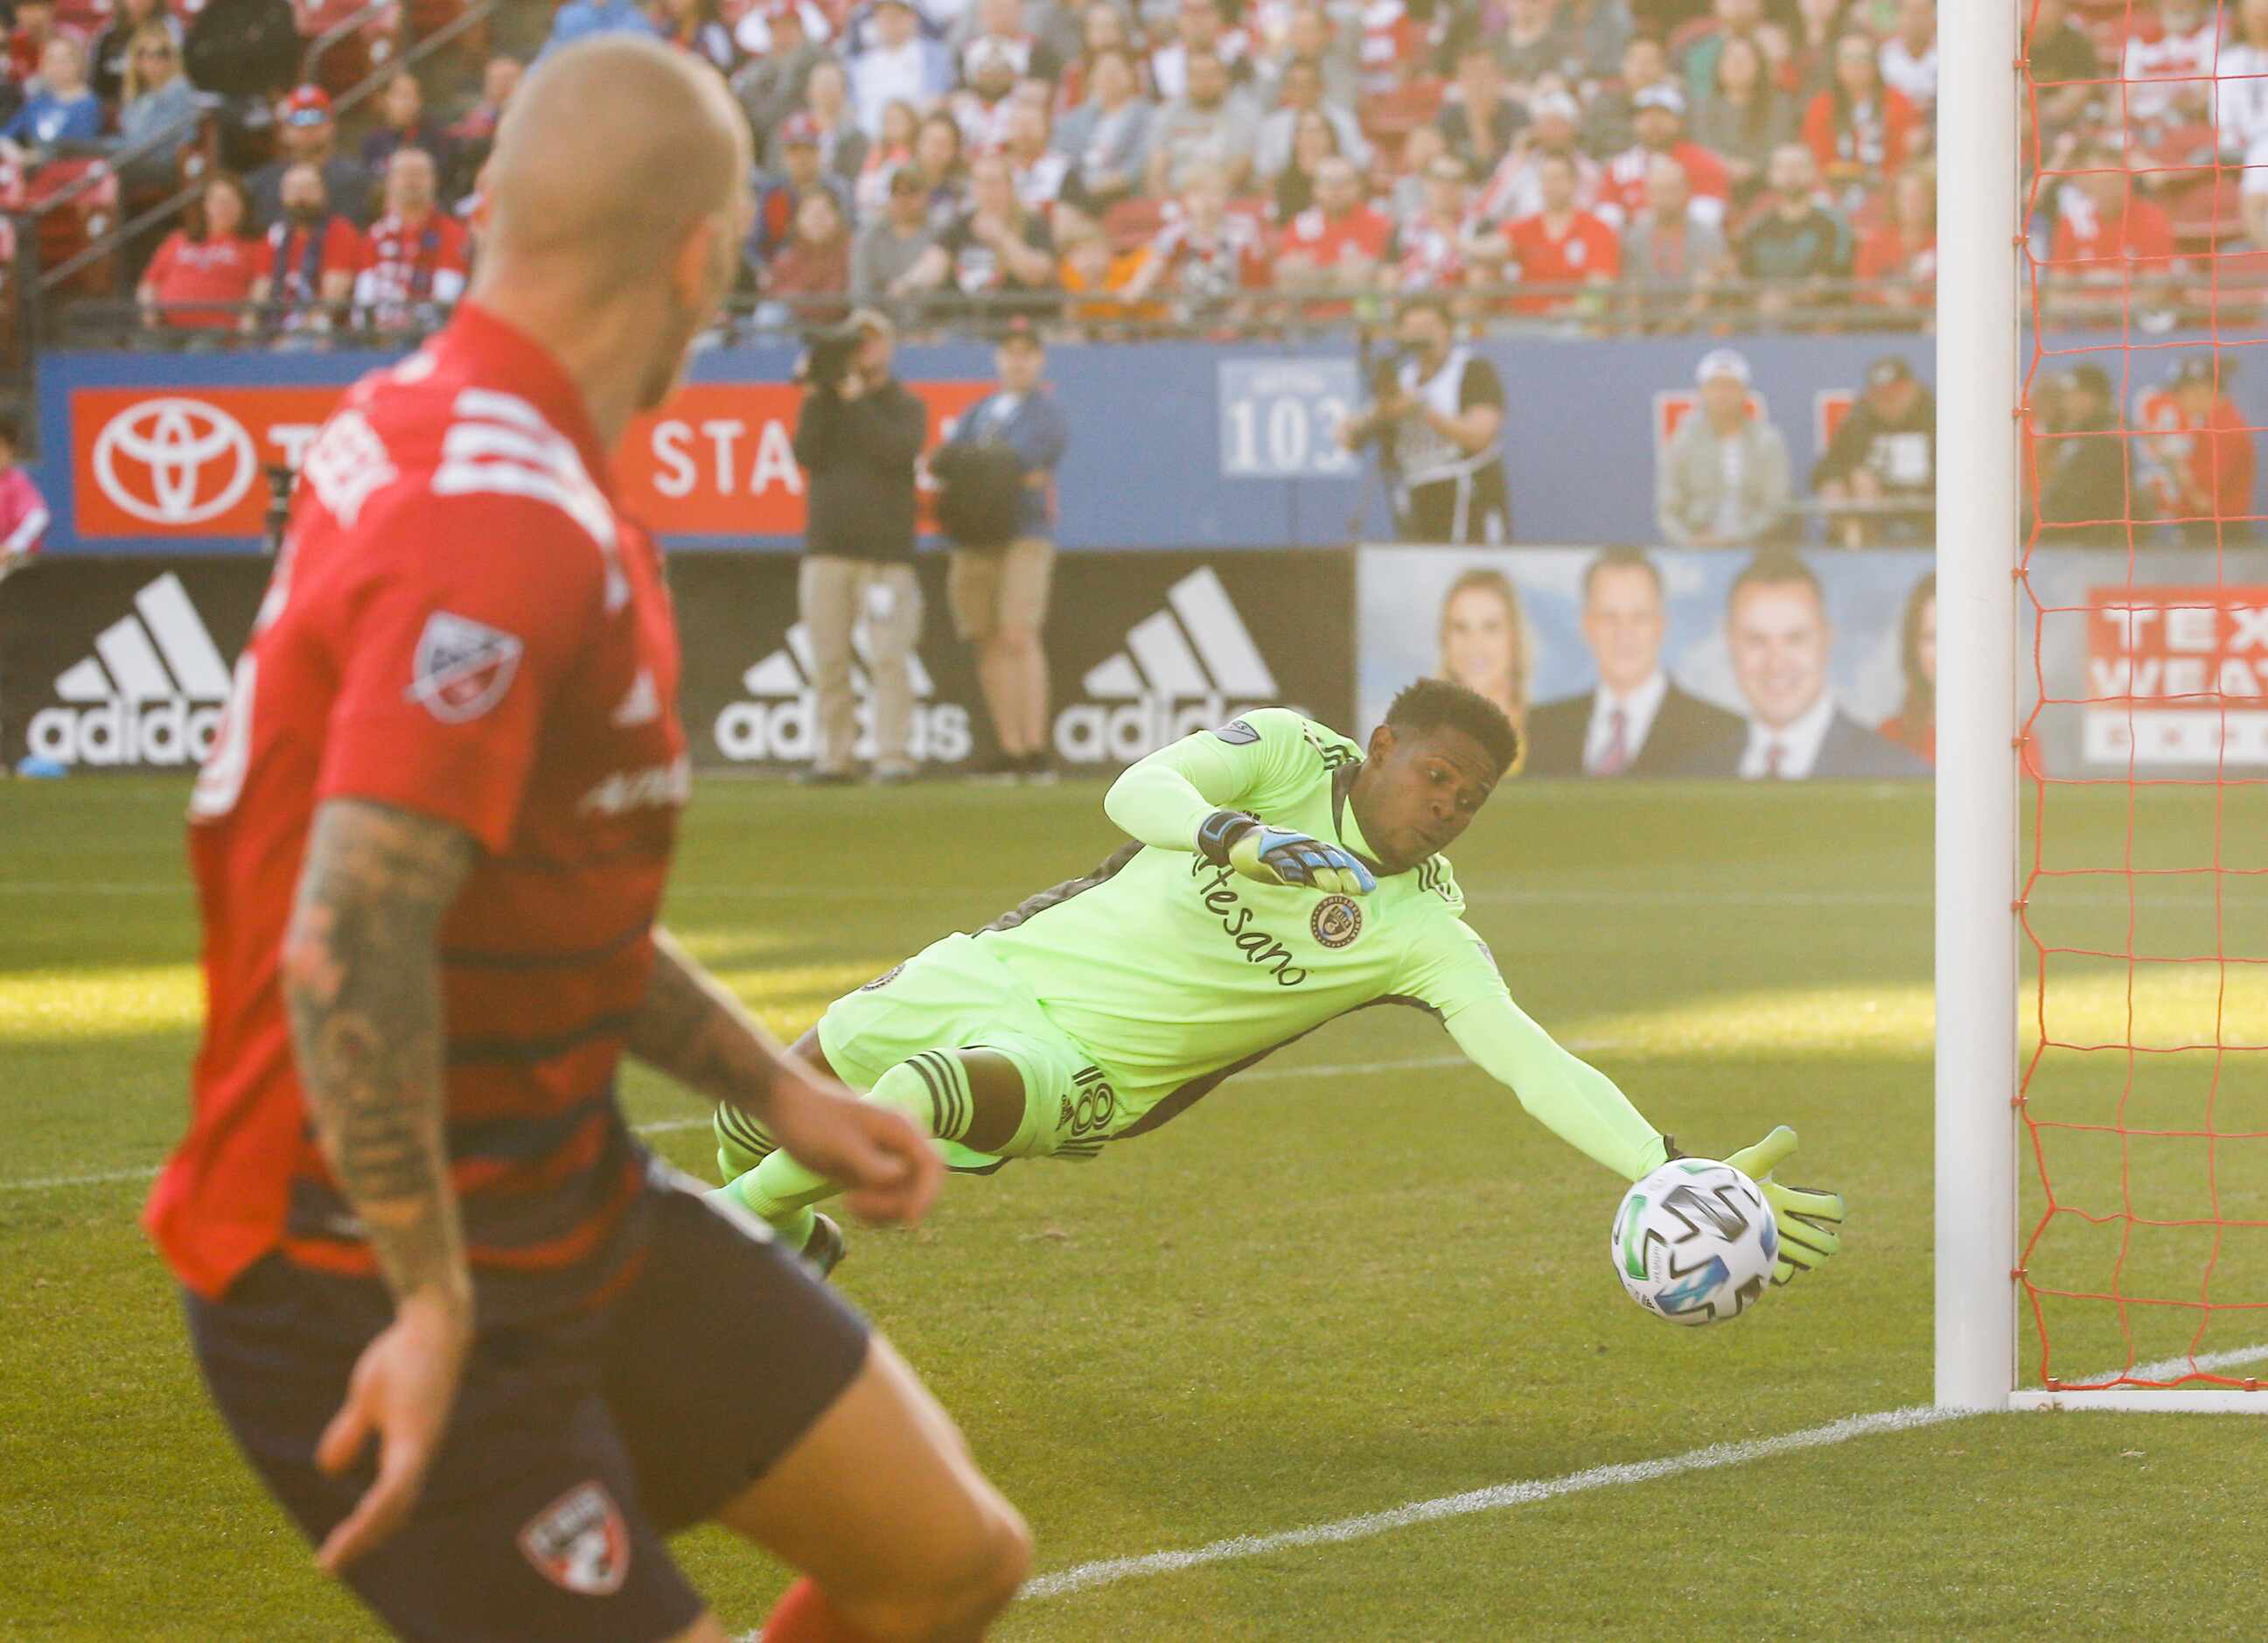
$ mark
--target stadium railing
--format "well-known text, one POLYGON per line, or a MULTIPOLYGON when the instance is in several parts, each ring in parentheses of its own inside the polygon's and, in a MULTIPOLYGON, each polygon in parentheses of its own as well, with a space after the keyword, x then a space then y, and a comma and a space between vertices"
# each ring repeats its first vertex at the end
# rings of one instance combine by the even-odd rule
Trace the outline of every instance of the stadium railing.
MULTIPOLYGON (((1403 306, 1447 295, 1461 320, 1486 334, 1590 336, 1920 330, 1929 317, 1926 282, 1840 280, 1812 282, 1802 288, 1730 280, 1703 287, 1651 289, 1533 283, 1429 291, 1254 291, 1218 300, 1195 301, 1169 294, 1130 300, 1123 292, 1046 291, 976 294, 945 293, 877 302, 909 337, 986 340, 1014 326, 1035 325, 1051 335, 1092 341, 1342 337, 1389 325, 1403 306)), ((326 327, 308 326, 318 309, 276 310, 250 306, 176 305, 147 307, 131 300, 85 298, 55 306, 44 329, 48 346, 92 350, 253 349, 279 345, 348 347, 407 345, 438 326, 446 315, 432 307, 410 326, 371 328, 352 313, 329 314, 326 327)), ((719 342, 792 338, 843 319, 853 305, 847 294, 738 298, 718 325, 719 342)))

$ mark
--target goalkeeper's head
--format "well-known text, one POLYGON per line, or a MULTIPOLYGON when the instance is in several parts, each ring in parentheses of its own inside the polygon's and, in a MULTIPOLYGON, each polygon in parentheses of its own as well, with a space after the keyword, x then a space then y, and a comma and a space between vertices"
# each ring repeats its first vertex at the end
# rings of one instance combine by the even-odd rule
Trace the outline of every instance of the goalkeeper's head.
POLYGON ((1359 825, 1380 863, 1389 873, 1406 871, 1448 847, 1462 835, 1500 780, 1519 763, 1521 739, 1501 707, 1476 692, 1445 680, 1429 679, 1410 685, 1393 700, 1384 723, 1375 729, 1349 796, 1359 825))

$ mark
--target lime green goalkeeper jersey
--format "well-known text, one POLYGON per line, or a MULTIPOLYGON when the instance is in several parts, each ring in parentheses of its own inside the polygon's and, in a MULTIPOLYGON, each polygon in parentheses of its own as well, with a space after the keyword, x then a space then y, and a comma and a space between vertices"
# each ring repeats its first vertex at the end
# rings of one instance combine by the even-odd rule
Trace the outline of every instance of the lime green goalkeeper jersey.
POLYGON ((1344 794, 1361 749, 1348 739, 1289 710, 1270 707, 1162 749, 1126 771, 1106 797, 1106 813, 1138 841, 1091 876, 1036 898, 976 939, 1027 986, 1052 1022, 1089 1050, 1115 1077, 1123 1115, 1116 1133, 1140 1132, 1175 1115, 1241 1066, 1335 1018, 1376 1003, 1410 1004, 1436 1013, 1465 1055, 1514 1091, 1526 1109, 1569 1143, 1626 1179, 1637 1179, 1665 1161, 1665 1142, 1608 1078, 1560 1047, 1513 1003, 1487 947, 1462 920, 1463 897, 1444 857, 1380 879, 1375 892, 1358 898, 1265 884, 1213 864, 1197 851, 1198 827, 1217 808, 1236 809, 1373 858, 1344 794))

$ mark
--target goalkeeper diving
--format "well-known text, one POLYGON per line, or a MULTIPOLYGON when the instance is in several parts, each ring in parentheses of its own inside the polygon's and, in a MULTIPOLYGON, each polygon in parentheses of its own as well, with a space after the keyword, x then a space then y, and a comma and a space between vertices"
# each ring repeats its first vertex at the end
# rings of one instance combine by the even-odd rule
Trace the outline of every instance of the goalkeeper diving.
MULTIPOLYGON (((795 1048, 805 1058, 931 1134, 953 1169, 987 1174, 1012 1158, 1094 1158, 1109 1144, 1159 1128, 1256 1060, 1336 1018, 1377 1003, 1407 1004, 1437 1015, 1459 1049, 1563 1139, 1626 1182, 1683 1154, 1604 1075, 1558 1045, 1515 1005, 1485 943, 1462 921, 1463 900, 1443 851, 1462 834, 1518 758, 1519 735, 1498 706, 1458 685, 1430 679, 1403 689, 1365 748, 1291 710, 1263 708, 1163 748, 1127 770, 1107 792, 1104 811, 1132 839, 1089 874, 1039 894, 976 933, 949 935, 833 1004, 795 1048)), ((713 1119, 725 1193, 769 1223, 823 1271, 844 1251, 840 1228, 814 1209, 837 1189, 782 1150, 741 1108, 720 1105, 713 1119)), ((1784 1284, 1835 1254, 1845 1210, 1839 1195, 1781 1184, 1771 1175, 1796 1143, 1786 1126, 1725 1160, 1758 1182, 1780 1225, 1775 1282, 1784 1284)))

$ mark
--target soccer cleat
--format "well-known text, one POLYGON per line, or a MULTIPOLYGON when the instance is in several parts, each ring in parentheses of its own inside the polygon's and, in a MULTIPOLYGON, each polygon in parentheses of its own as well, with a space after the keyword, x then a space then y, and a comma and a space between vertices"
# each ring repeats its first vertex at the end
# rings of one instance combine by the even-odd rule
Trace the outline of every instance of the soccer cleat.
POLYGON ((850 785, 857 778, 851 771, 845 770, 831 770, 811 767, 798 771, 794 778, 798 785, 808 787, 828 787, 850 785))
POLYGON ((1035 752, 1024 755, 1018 763, 1017 777, 1025 785, 1053 785, 1058 779, 1058 774, 1048 755, 1043 752, 1035 752))
POLYGON ((1002 752, 968 770, 964 778, 974 784, 1004 785, 1014 784, 1020 773, 1020 761, 1002 752))
POLYGON ((800 1253, 803 1259, 822 1280, 828 1278, 847 1253, 847 1241, 838 1224, 825 1214, 814 1212, 813 1229, 800 1253))
POLYGON ((911 785, 918 779, 918 771, 911 766, 887 766, 876 768, 870 778, 873 786, 895 787, 911 785))

